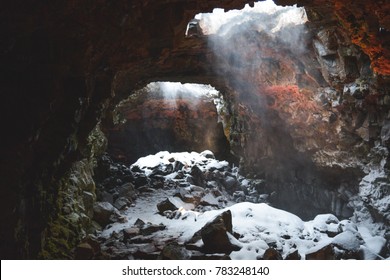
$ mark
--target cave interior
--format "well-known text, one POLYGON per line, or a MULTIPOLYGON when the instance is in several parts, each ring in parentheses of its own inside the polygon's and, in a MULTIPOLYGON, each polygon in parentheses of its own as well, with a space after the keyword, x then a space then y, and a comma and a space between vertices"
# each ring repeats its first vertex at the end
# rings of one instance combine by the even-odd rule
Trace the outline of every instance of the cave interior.
POLYGON ((299 0, 161 1, 57 1, 49 4, 18 0, 1 2, 0 53, 3 135, 1 149, 1 204, 0 252, 2 259, 389 259, 390 254, 390 3, 386 1, 299 0))

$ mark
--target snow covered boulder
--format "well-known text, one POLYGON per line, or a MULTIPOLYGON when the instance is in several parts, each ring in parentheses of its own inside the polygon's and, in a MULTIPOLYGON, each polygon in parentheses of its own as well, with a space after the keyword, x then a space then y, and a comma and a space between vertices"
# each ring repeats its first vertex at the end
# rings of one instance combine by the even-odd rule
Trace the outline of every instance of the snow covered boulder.
POLYGON ((332 244, 329 244, 322 247, 318 246, 315 247, 311 250, 307 252, 306 253, 306 260, 335 260, 336 258, 333 246, 332 244))
POLYGON ((338 256, 337 258, 340 259, 361 259, 360 252, 359 254, 360 248, 360 247, 363 243, 363 241, 359 233, 350 231, 346 231, 339 234, 333 238, 332 244, 334 244, 338 256))
POLYGON ((202 156, 208 159, 215 159, 215 157, 213 153, 213 152, 210 151, 210 150, 206 150, 202 152, 201 151, 200 156, 202 156))

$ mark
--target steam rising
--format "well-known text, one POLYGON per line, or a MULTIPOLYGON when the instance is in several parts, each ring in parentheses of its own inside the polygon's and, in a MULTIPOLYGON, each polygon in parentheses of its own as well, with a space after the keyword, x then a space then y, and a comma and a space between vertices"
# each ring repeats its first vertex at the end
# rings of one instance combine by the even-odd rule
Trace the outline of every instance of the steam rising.
MULTIPOLYGON (((297 62, 291 63, 291 67, 295 67, 296 73, 300 75, 299 60, 306 56, 308 39, 306 27, 307 18, 304 8, 299 8, 295 6, 285 7, 276 6, 271 0, 267 0, 255 3, 253 9, 248 4, 241 10, 234 10, 226 12, 222 9, 214 9, 213 13, 198 14, 196 18, 204 34, 208 36, 209 46, 214 52, 216 56, 215 69, 221 77, 225 77, 228 84, 238 91, 239 99, 244 94, 256 89, 259 84, 266 85, 274 85, 280 75, 279 63, 287 56, 297 62)), ((287 85, 296 83, 295 77, 288 78, 287 85)))
MULTIPOLYGON (((222 9, 214 9, 212 13, 199 14, 196 16, 204 34, 215 36, 210 36, 210 40, 214 42, 216 51, 225 50, 230 47, 233 52, 245 52, 245 47, 252 44, 254 39, 254 33, 261 34, 265 34, 276 43, 286 46, 292 51, 298 53, 303 53, 306 49, 304 37, 306 30, 304 24, 308 20, 304 8, 299 8, 295 6, 289 7, 281 7, 276 5, 270 0, 255 2, 253 9, 247 5, 241 10, 234 10, 226 12, 222 9), (238 42, 231 39, 236 36, 241 33, 248 34, 238 42)), ((252 63, 258 62, 253 59, 252 63)))

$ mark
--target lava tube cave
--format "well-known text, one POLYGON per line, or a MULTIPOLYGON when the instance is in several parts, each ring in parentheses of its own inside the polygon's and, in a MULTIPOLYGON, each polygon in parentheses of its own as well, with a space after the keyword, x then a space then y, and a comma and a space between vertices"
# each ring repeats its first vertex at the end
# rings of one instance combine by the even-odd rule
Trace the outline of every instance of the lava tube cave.
POLYGON ((390 3, 386 1, 330 1, 278 0, 253 1, 239 0, 138 1, 119 0, 115 1, 56 1, 51 4, 9 1, 0 4, 2 17, 0 52, 2 73, 3 139, 1 147, 1 202, 0 252, 2 259, 191 260, 340 260, 344 259, 379 260, 390 259, 390 3))

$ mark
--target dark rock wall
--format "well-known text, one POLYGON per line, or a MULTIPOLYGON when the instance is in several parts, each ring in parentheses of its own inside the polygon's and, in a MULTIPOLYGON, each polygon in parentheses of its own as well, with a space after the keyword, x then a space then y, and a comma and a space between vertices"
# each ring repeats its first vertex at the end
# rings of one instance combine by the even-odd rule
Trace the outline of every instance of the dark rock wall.
MULTIPOLYGON (((48 3, 32 1, 4 1, 0 5, 2 23, 0 28, 1 42, 0 48, 1 88, 4 99, 2 103, 2 128, 8 133, 2 138, 1 153, 2 192, 1 221, 5 226, 0 229, 1 255, 8 258, 36 258, 41 248, 41 236, 52 213, 56 211, 55 202, 60 178, 69 170, 73 162, 82 159, 87 136, 95 126, 111 96, 111 87, 115 73, 121 69, 142 68, 140 75, 135 75, 130 87, 135 86, 141 76, 146 75, 163 50, 171 48, 183 38, 187 23, 197 12, 211 10, 219 1, 144 1, 137 3, 130 1, 111 1, 87 2, 72 1, 48 3), (42 193, 50 193, 49 197, 42 197, 42 193)), ((242 8, 245 1, 232 1, 221 3, 224 8, 242 8)))
MULTIPOLYGON (((71 1, 47 3, 32 1, 3 1, 0 5, 0 59, 2 100, 1 105, 3 135, 1 145, 1 209, 0 250, 2 258, 37 258, 41 251, 41 257, 56 258, 65 257, 54 252, 61 246, 53 241, 54 248, 47 249, 48 240, 56 233, 51 224, 60 219, 61 226, 69 227, 61 217, 64 210, 59 205, 63 193, 72 193, 72 187, 63 182, 73 173, 79 174, 74 164, 90 158, 91 147, 88 143, 88 136, 103 115, 102 129, 106 131, 111 118, 111 111, 117 103, 131 92, 154 80, 172 80, 190 82, 210 83, 231 99, 231 114, 226 117, 225 131, 230 131, 232 147, 245 161, 250 159, 250 150, 245 150, 247 140, 240 140, 242 125, 262 122, 262 116, 254 115, 245 116, 249 100, 236 103, 237 93, 248 92, 222 80, 206 62, 211 61, 213 54, 205 49, 206 41, 183 38, 187 23, 196 13, 210 11, 215 7, 240 8, 248 1, 237 0, 223 1, 138 1, 71 1)), ((337 112, 330 111, 326 121, 336 119, 333 131, 320 137, 330 138, 327 145, 345 151, 335 156, 324 153, 311 157, 317 142, 308 150, 306 144, 299 146, 297 141, 304 133, 296 127, 292 133, 290 118, 279 110, 267 109, 266 114, 275 115, 275 125, 260 126, 261 132, 256 139, 261 142, 268 129, 279 128, 286 143, 290 142, 287 153, 313 165, 332 169, 331 159, 349 161, 348 152, 358 147, 363 159, 367 154, 366 141, 354 140, 356 135, 373 143, 380 140, 388 148, 388 93, 389 55, 388 51, 389 9, 387 2, 319 1, 275 1, 281 4, 297 3, 308 6, 308 13, 313 15, 314 30, 322 26, 322 19, 334 19, 334 28, 348 40, 342 42, 350 46, 350 41, 358 46, 348 47, 352 53, 344 55, 339 43, 335 47, 329 38, 318 33, 317 40, 332 52, 316 57, 319 65, 302 76, 301 80, 294 77, 282 86, 303 85, 330 86, 329 96, 344 94, 341 85, 346 82, 354 82, 369 70, 367 64, 374 70, 373 79, 360 82, 361 90, 337 112), (334 131, 353 125, 341 135, 353 143, 350 147, 336 136, 333 143, 334 131), (325 65, 336 65, 336 69, 327 67, 325 65), (366 83, 370 92, 365 94, 366 83), (342 76, 336 75, 340 67, 342 76), (362 56, 360 49, 369 57, 362 56)), ((262 148, 255 156, 275 150, 262 148)), ((81 228, 71 230, 72 234, 83 235, 81 228)), ((78 211, 75 201, 72 210, 78 215, 78 211)), ((271 87, 263 92, 273 92, 271 87)), ((62 230, 62 235, 71 234, 62 230)))

